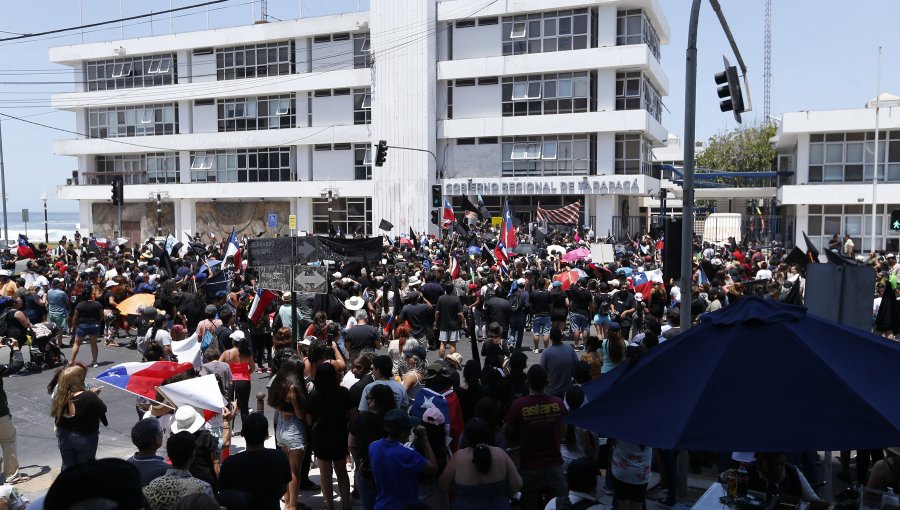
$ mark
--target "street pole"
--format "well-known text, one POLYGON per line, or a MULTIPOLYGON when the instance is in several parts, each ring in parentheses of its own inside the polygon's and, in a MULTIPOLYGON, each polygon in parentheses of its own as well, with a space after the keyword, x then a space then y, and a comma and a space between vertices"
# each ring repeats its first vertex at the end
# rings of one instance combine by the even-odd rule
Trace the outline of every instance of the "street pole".
POLYGON ((872 196, 872 216, 870 252, 874 253, 876 249, 875 242, 876 237, 877 199, 877 193, 879 161, 879 123, 880 103, 879 98, 881 90, 881 61, 882 49, 879 45, 878 52, 876 86, 875 109, 875 121, 874 162, 873 173, 872 196))
POLYGON ((692 273, 693 217, 695 150, 696 89, 697 69, 697 35, 701 0, 693 0, 691 8, 686 56, 685 112, 684 127, 684 154, 682 212, 682 232, 680 290, 680 326, 682 333, 691 327, 691 316, 690 309, 692 282, 692 273))
POLYGON ((41 197, 43 204, 44 216, 45 238, 45 244, 49 244, 48 221, 48 196, 45 191, 41 197))
POLYGON ((157 230, 157 237, 162 237, 162 227, 161 220, 162 222, 161 199, 161 194, 157 192, 156 197, 156 208, 157 230))
POLYGON ((0 192, 2 192, 2 206, 3 222, 4 242, 9 244, 7 208, 7 197, 5 185, 5 170, 3 154, 2 133, 2 119, 0 119, 0 192))

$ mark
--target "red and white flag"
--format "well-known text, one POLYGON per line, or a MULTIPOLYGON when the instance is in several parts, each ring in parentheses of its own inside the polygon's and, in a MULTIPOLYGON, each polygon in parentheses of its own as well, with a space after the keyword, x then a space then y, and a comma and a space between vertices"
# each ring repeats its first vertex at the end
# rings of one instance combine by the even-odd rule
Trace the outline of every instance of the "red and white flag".
POLYGON ((275 299, 276 295, 275 293, 267 289, 262 289, 257 292, 251 305, 248 315, 249 319, 256 325, 262 317, 271 302, 275 299))
POLYGON ((456 279, 459 275, 459 265, 458 260, 455 255, 450 261, 449 267, 449 271, 452 279, 456 279))
POLYGON ((225 259, 233 255, 233 261, 234 267, 241 267, 241 253, 239 244, 238 239, 236 235, 236 230, 233 228, 232 232, 228 239, 227 244, 225 255, 225 259))

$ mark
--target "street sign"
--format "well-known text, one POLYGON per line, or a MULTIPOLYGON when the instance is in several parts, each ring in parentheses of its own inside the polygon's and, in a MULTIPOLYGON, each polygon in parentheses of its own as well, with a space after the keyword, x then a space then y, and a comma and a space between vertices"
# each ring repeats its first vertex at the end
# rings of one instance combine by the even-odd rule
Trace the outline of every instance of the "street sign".
POLYGON ((313 236, 293 238, 296 240, 296 252, 295 261, 301 264, 320 260, 323 258, 321 253, 319 239, 313 236))
POLYGON ((272 228, 276 228, 277 226, 277 214, 275 213, 267 213, 267 223, 268 227, 272 228))
POLYGON ((276 238, 249 238, 247 247, 249 258, 249 264, 253 267, 280 265, 288 265, 293 263, 292 256, 292 238, 288 237, 280 237, 276 238))
POLYGON ((900 231, 900 209, 892 210, 890 218, 890 229, 893 231, 900 231))
POLYGON ((271 266, 262 266, 257 268, 259 276, 258 284, 261 288, 278 291, 285 291, 291 289, 291 265, 273 265, 271 266))
POLYGON ((24 223, 28 223, 29 221, 29 210, 27 209, 22 209, 22 222, 24 223))
POLYGON ((300 265, 295 266, 294 283, 294 292, 316 293, 323 294, 327 293, 327 268, 323 266, 315 266, 300 265))
POLYGON ((293 232, 296 228, 296 215, 291 214, 290 216, 289 214, 289 229, 293 232))

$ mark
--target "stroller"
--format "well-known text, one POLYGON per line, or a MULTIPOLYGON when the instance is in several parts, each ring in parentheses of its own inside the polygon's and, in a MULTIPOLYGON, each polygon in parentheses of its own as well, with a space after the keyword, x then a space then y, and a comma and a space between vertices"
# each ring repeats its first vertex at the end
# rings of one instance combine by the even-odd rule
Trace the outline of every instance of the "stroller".
POLYGON ((57 335, 60 329, 55 323, 49 322, 33 324, 34 337, 29 346, 30 361, 24 366, 28 370, 39 371, 64 365, 68 363, 67 359, 61 350, 57 342, 57 335))

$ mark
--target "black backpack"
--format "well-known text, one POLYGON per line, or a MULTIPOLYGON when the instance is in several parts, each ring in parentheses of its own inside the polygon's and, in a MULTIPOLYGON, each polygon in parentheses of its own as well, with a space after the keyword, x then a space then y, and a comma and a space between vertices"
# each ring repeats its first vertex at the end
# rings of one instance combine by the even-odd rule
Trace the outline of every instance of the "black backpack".
POLYGON ((14 319, 14 314, 18 311, 15 307, 10 307, 0 313, 0 337, 4 337, 8 335, 8 321, 14 319))

